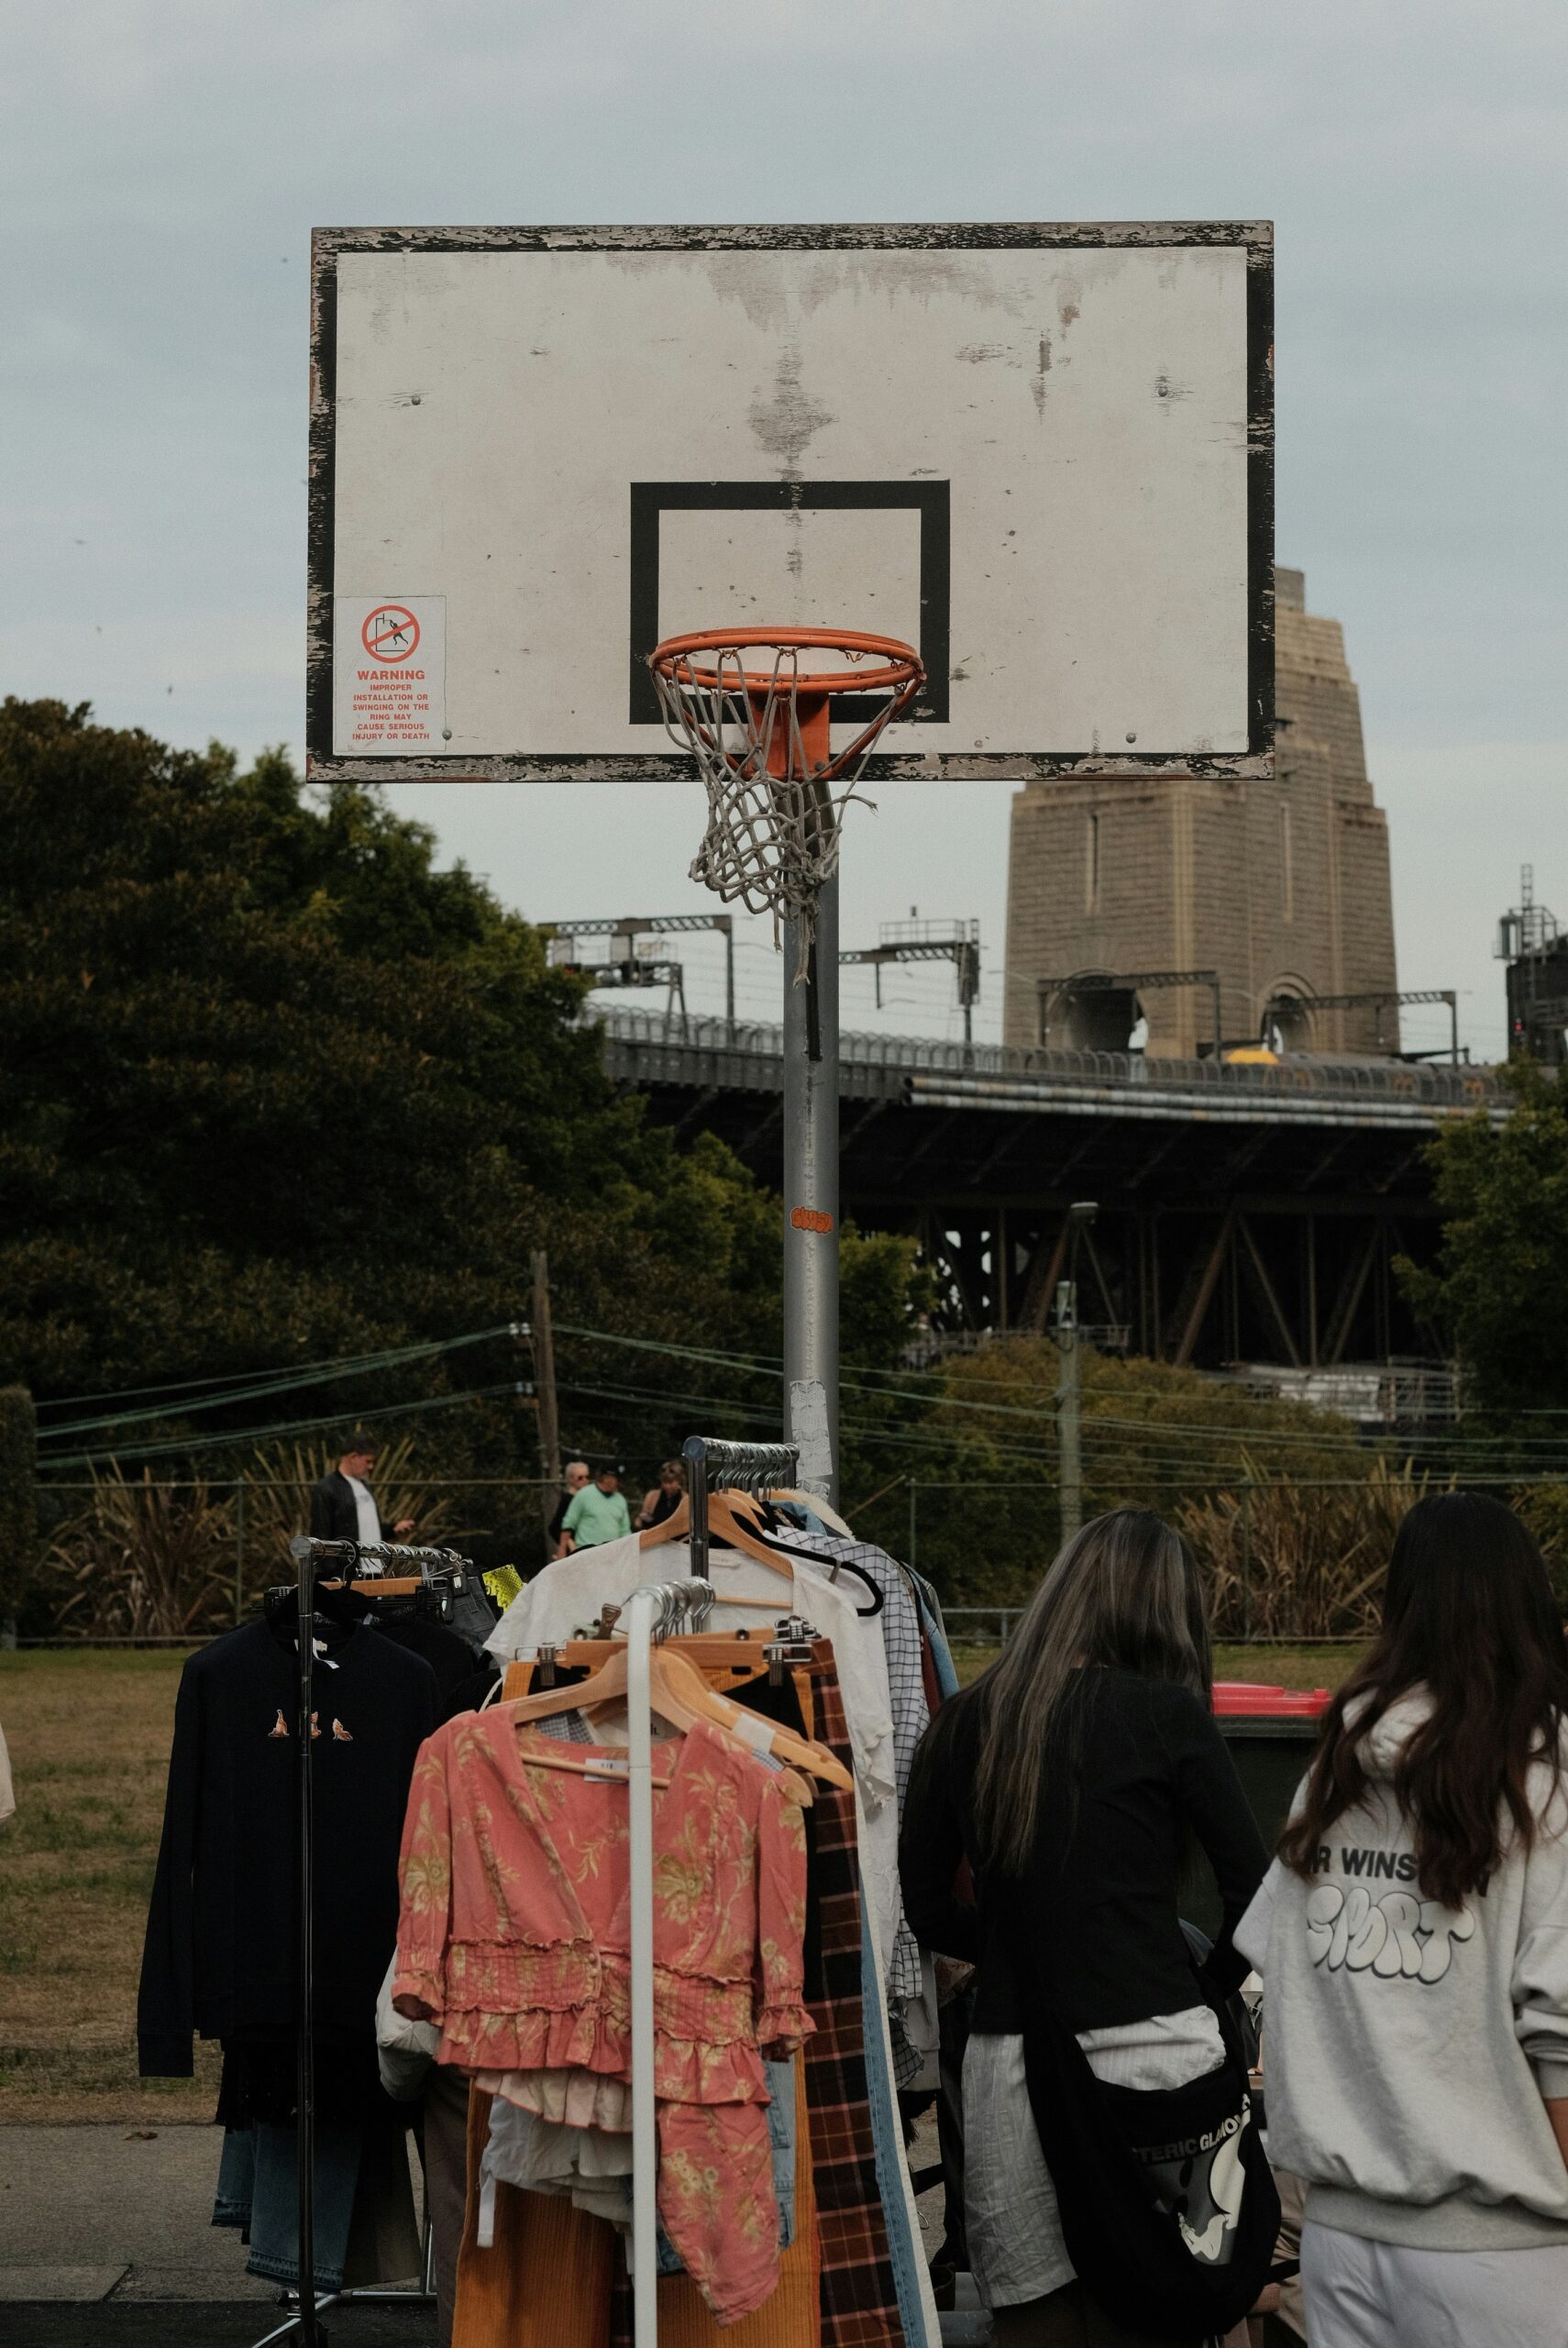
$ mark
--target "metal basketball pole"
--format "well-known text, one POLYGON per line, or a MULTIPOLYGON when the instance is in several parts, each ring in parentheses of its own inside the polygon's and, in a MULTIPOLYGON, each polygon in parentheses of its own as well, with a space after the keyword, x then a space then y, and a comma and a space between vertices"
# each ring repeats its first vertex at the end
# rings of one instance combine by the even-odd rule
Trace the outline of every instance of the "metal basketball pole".
POLYGON ((797 983, 801 947, 800 923, 788 920, 784 927, 783 1093, 784 1254, 783 1293, 784 1429, 786 1440, 801 1447, 800 1484, 836 1504, 839 1467, 839 1149, 838 882, 836 875, 823 885, 816 900, 814 931, 805 979, 797 983))

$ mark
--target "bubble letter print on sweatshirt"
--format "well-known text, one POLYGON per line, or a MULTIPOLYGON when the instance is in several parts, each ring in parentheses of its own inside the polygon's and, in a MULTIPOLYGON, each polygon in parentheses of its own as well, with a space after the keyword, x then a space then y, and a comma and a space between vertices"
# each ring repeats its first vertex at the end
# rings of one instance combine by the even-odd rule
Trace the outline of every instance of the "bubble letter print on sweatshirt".
POLYGON ((1386 1893, 1375 1902, 1364 1886, 1356 1884, 1346 1893, 1334 1886, 1316 1885, 1306 1901, 1306 1930, 1312 1960, 1331 1971, 1372 1969, 1379 1977, 1416 1979, 1430 1986, 1443 1978, 1450 1968, 1453 1946, 1470 1940, 1475 1932, 1475 1916, 1466 1906, 1452 1911, 1435 1900, 1419 1902, 1404 1890, 1386 1893))

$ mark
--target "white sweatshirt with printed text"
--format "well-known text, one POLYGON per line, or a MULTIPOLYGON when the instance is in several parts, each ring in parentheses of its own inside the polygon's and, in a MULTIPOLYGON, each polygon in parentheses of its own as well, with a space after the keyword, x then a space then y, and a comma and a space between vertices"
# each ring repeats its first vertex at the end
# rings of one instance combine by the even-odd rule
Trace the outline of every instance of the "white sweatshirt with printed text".
POLYGON ((1275 2163, 1309 2182, 1308 2219, 1370 2239, 1431 2249, 1495 2250, 1568 2243, 1568 2174, 1541 2099, 1568 2096, 1568 1780, 1540 1766, 1529 1780, 1539 1825, 1531 1851, 1512 1849, 1483 1893, 1452 1911, 1421 1896, 1411 1834, 1389 1782, 1403 1743, 1427 1716, 1429 1700, 1419 1692, 1393 1706, 1365 1741, 1363 1759, 1373 1780, 1366 1801, 1326 1833, 1309 1882, 1275 1862, 1236 1933, 1236 1944, 1263 1977, 1268 2149, 1275 2163))

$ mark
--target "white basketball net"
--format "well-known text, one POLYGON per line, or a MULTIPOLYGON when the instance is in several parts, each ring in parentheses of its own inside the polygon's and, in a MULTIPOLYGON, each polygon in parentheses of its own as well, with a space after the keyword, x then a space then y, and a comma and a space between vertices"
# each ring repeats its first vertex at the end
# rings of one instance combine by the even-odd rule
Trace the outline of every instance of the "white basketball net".
MULTIPOLYGON (((782 919, 801 925, 802 968, 812 933, 816 895, 838 868, 841 820, 873 748, 894 709, 909 697, 897 685, 884 688, 886 703, 846 750, 834 755, 825 771, 811 776, 796 704, 801 660, 800 648, 770 648, 768 670, 752 667, 753 691, 746 690, 745 650, 756 663, 760 648, 735 645, 677 657, 668 673, 656 664, 652 670, 668 735, 698 765, 709 799, 707 829, 689 873, 726 901, 773 915, 776 945, 782 919), (754 680, 767 674, 766 691, 757 692, 754 680)), ((845 648, 842 659, 878 668, 880 660, 845 648)), ((821 654, 808 650, 808 674, 822 673, 821 654)))

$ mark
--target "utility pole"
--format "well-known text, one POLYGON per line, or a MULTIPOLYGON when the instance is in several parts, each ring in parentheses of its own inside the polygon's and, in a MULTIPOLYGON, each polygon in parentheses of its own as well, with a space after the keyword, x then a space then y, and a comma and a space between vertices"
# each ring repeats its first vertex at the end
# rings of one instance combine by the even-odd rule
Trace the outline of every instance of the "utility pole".
POLYGON ((533 1291, 532 1327, 538 1442, 542 1475, 547 1479, 541 1496, 541 1517, 547 1531, 553 1516, 562 1479, 547 1255, 542 1248, 532 1253, 533 1291))
POLYGON ((1081 1417, 1081 1393, 1077 1312, 1076 1279, 1064 1279, 1056 1290, 1055 1336, 1058 1352, 1057 1420, 1058 1425, 1060 1540, 1064 1544, 1078 1533, 1082 1523, 1081 1417))

